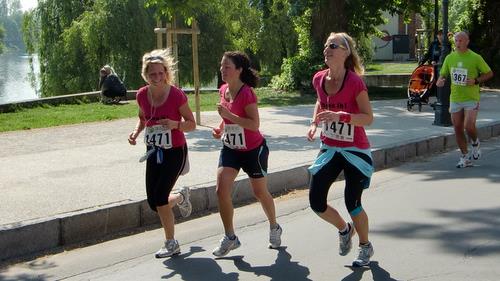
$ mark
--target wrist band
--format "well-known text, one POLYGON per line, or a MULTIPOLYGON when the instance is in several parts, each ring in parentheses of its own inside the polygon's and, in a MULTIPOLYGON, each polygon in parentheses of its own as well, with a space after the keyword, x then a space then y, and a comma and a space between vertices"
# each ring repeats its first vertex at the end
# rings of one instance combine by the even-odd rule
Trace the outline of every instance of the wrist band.
POLYGON ((345 123, 350 123, 351 119, 351 115, 347 113, 342 113, 344 114, 340 114, 339 119, 340 122, 345 123))

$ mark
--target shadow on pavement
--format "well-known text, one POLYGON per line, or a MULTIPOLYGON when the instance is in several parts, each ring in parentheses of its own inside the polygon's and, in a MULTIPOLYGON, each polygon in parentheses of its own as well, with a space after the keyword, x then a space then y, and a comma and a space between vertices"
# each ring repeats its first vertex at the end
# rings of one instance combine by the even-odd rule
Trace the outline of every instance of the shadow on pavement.
POLYGON ((439 224, 412 223, 402 222, 396 223, 392 222, 388 225, 377 226, 379 230, 372 230, 370 232, 391 236, 410 241, 413 239, 432 239, 440 243, 440 247, 449 252, 463 255, 465 258, 491 255, 500 253, 500 227, 500 208, 492 208, 490 209, 479 209, 463 211, 435 210, 430 210, 432 216, 442 218, 446 220, 439 224))
POLYGON ((161 279, 168 279, 176 275, 180 275, 181 279, 189 281, 194 280, 221 280, 234 281, 238 280, 239 274, 234 272, 228 273, 222 272, 222 269, 213 258, 196 258, 190 257, 192 254, 206 251, 202 247, 196 246, 192 246, 188 252, 166 260, 162 263, 169 269, 173 271, 172 272, 161 277, 161 279))
POLYGON ((366 271, 371 271, 373 278, 374 281, 399 281, 399 279, 395 279, 390 276, 390 273, 383 269, 377 261, 371 261, 369 266, 362 267, 358 267, 346 266, 346 267, 350 268, 353 272, 341 280, 344 281, 360 281, 366 271))
MULTIPOLYGON (((34 280, 41 281, 50 280, 52 277, 46 274, 39 274, 35 275, 25 274, 21 274, 15 275, 11 277, 3 275, 4 269, 0 269, 0 281, 36 281, 34 280)), ((29 268, 35 271, 38 270, 44 270, 57 267, 58 266, 54 263, 45 261, 34 260, 25 264, 25 267, 29 268)))
POLYGON ((312 279, 306 278, 309 276, 310 272, 308 268, 299 264, 299 262, 291 261, 291 255, 286 251, 286 247, 280 247, 278 250, 277 248, 278 254, 274 264, 266 266, 253 266, 249 263, 243 260, 243 256, 237 256, 222 258, 220 259, 232 260, 239 271, 248 272, 255 274, 257 276, 266 276, 273 280, 302 280, 304 281, 312 279))

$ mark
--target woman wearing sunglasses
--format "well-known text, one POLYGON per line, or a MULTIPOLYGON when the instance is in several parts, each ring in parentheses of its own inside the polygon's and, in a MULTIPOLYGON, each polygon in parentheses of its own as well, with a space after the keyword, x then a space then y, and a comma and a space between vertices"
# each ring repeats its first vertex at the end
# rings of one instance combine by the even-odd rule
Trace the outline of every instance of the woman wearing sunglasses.
POLYGON ((373 115, 366 86, 360 76, 363 74, 363 69, 352 38, 345 33, 331 33, 327 40, 323 51, 325 64, 329 68, 317 72, 313 78, 313 85, 317 94, 317 98, 310 127, 307 134, 308 140, 313 142, 318 126, 321 126, 321 142, 320 151, 314 163, 309 169, 311 176, 309 199, 311 207, 315 213, 325 221, 335 226, 339 231, 339 255, 346 256, 352 248, 351 238, 357 231, 359 239, 358 257, 353 261, 353 266, 364 266, 369 264, 370 258, 374 253, 372 245, 368 238, 368 217, 361 204, 362 189, 368 188, 373 169, 370 145, 363 126, 371 125, 373 119, 373 115), (353 222, 346 222, 335 208, 327 204, 327 196, 330 187, 342 171, 344 172, 345 184, 344 201, 353 222))

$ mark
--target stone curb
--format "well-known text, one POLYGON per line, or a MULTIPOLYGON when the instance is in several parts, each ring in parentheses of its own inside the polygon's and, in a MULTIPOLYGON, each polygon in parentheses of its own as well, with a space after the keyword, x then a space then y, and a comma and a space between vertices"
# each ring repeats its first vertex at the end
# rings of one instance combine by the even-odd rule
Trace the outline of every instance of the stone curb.
MULTIPOLYGON (((156 213, 150 210, 146 200, 128 200, 115 203, 58 215, 46 218, 26 221, 0 226, 0 261, 4 262, 9 260, 35 256, 56 248, 73 245, 84 242, 91 243, 122 233, 135 231, 140 228, 160 224, 156 213)), ((404 162, 420 157, 442 152, 456 148, 455 134, 443 134, 394 146, 381 147, 372 151, 373 160, 377 171, 398 165, 404 162)), ((307 168, 309 164, 303 164, 283 170, 268 173, 268 185, 271 193, 277 193, 293 189, 303 188, 308 185, 309 179, 307 168)), ((218 208, 214 182, 205 184, 192 186, 191 197, 193 208, 193 213, 200 213, 218 208)), ((253 200, 253 195, 249 186, 249 181, 245 178, 235 182, 233 190, 233 202, 241 203, 253 200)), ((500 121, 478 128, 479 139, 485 140, 500 135, 500 121)), ((179 217, 178 210, 174 209, 175 215, 179 217)))

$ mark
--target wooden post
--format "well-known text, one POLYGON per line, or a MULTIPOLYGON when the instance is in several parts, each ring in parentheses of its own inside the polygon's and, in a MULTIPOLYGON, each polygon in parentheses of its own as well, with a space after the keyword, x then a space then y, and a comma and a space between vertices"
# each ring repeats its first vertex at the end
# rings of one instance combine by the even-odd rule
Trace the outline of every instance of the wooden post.
MULTIPOLYGON (((177 34, 178 33, 174 32, 172 34, 172 54, 175 62, 177 63, 178 61, 178 45, 177 34)), ((178 67, 176 67, 175 74, 175 79, 174 84, 177 86, 179 86, 179 74, 178 67)), ((176 19, 175 15, 173 16, 172 17, 172 27, 174 31, 177 28, 176 19)))
MULTIPOLYGON (((157 48, 159 49, 163 48, 163 34, 164 33, 160 32, 155 33, 157 34, 157 48)), ((163 23, 161 22, 163 21, 159 20, 157 22, 157 28, 162 28, 163 23)))
POLYGON ((172 48, 172 33, 170 32, 168 32, 172 29, 172 25, 169 23, 167 23, 166 26, 166 31, 165 29, 166 37, 166 47, 168 48, 172 48))
POLYGON ((192 20, 192 44, 193 66, 193 72, 194 88, 195 98, 196 120, 197 125, 201 125, 200 102, 200 88, 199 75, 198 52, 197 32, 197 24, 196 20, 192 20))
MULTIPOLYGON (((161 34, 166 33, 166 47, 171 48, 173 59, 174 57, 175 62, 178 62, 178 57, 177 34, 192 34, 192 44, 193 66, 193 79, 195 96, 196 118, 197 125, 201 125, 200 104, 200 88, 199 73, 198 50, 198 45, 197 36, 200 32, 198 28, 196 20, 193 19, 193 22, 191 28, 181 28, 177 29, 175 15, 172 20, 172 24, 167 23, 165 28, 161 27, 162 23, 158 23, 159 27, 155 28, 154 32, 158 34, 157 38, 157 42, 158 48, 163 48, 163 42, 161 34)), ((176 69, 174 85, 179 86, 178 69, 176 69)))

